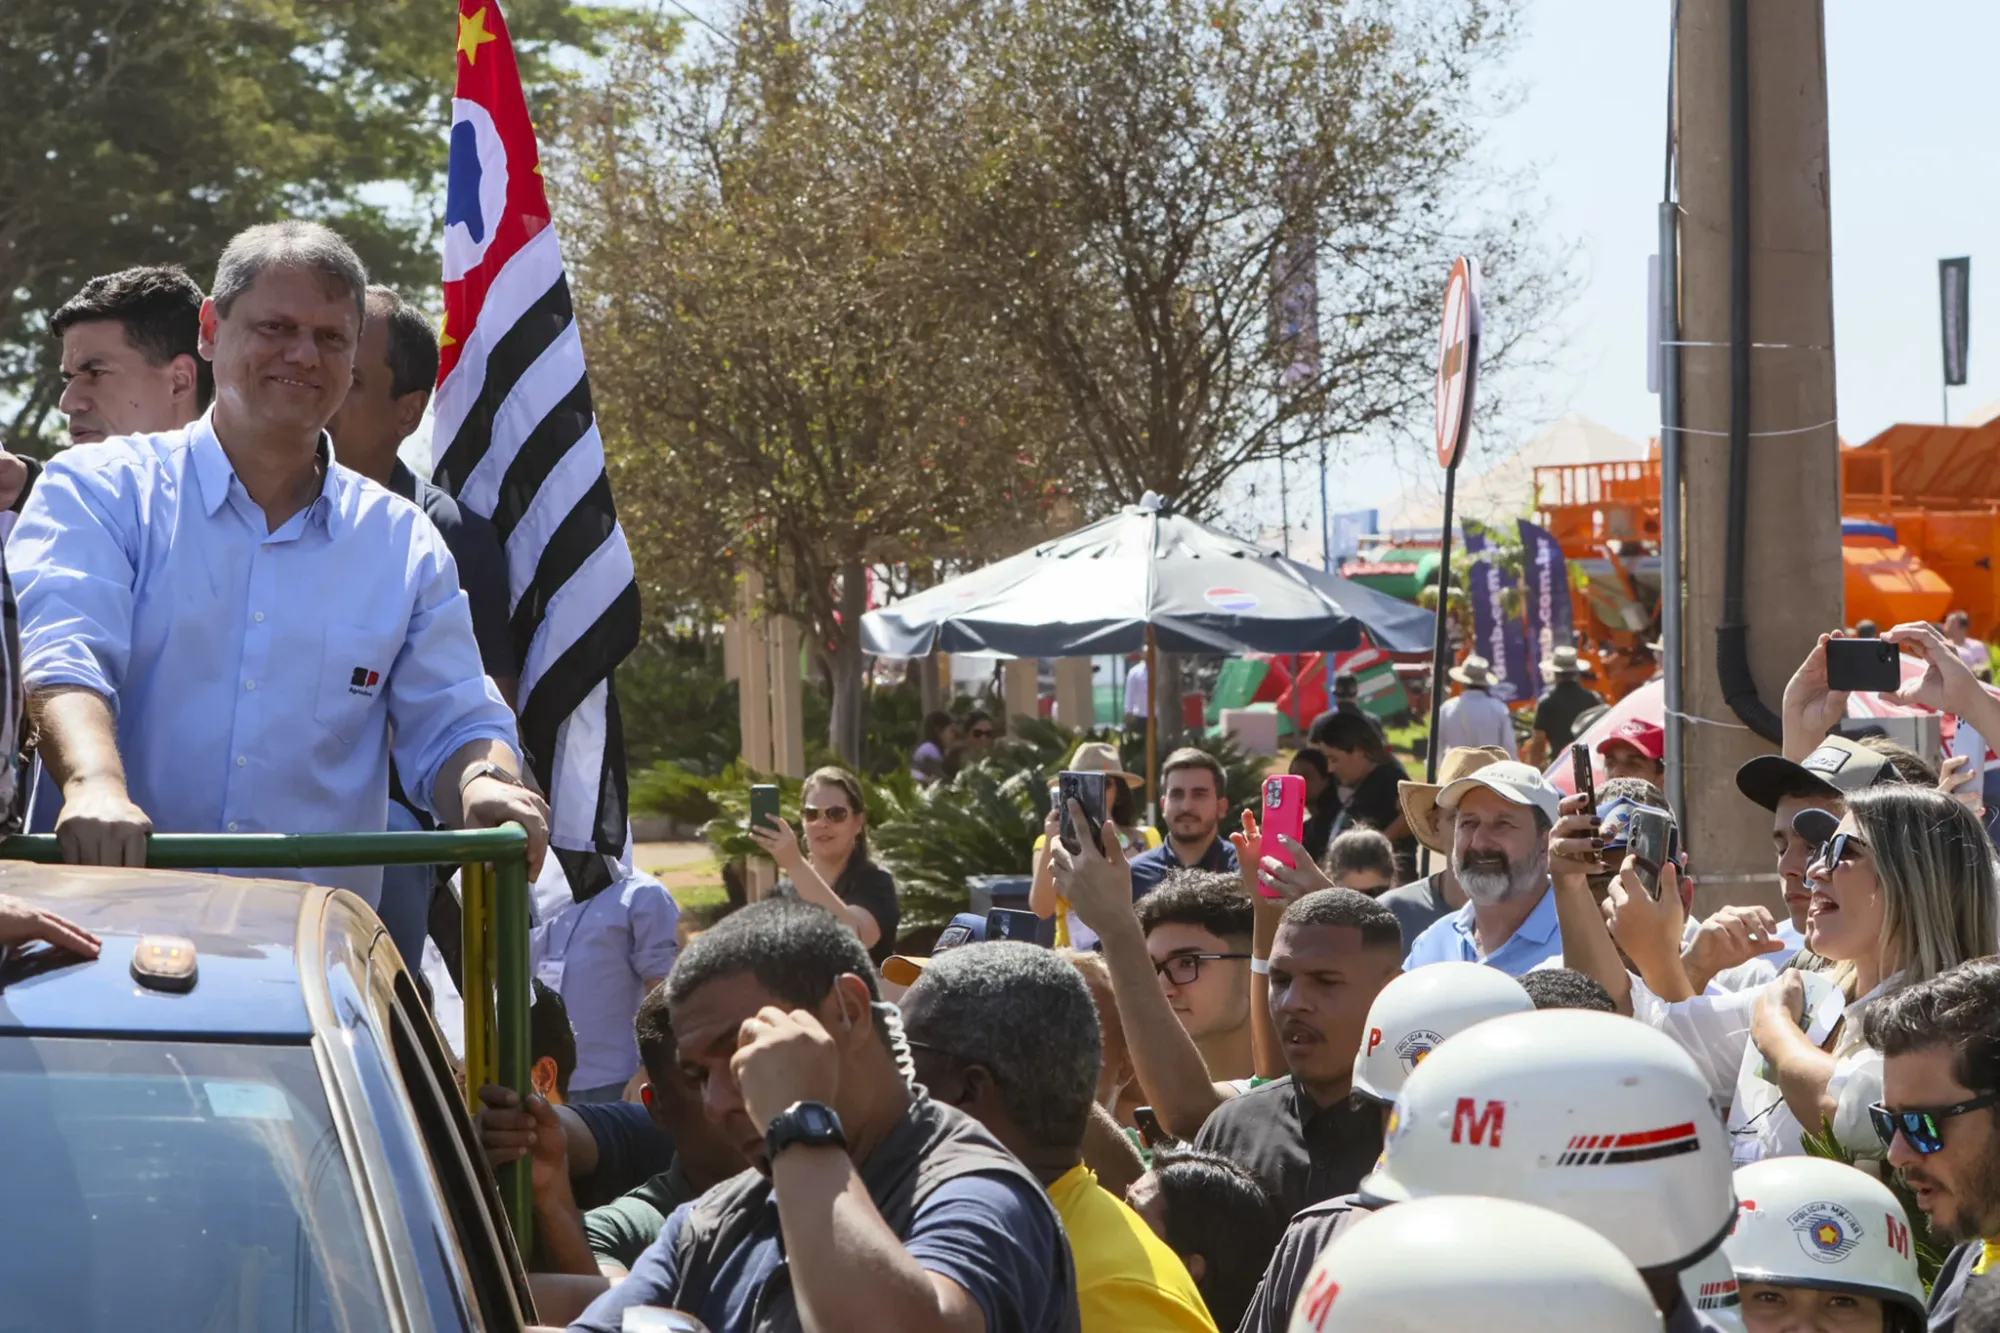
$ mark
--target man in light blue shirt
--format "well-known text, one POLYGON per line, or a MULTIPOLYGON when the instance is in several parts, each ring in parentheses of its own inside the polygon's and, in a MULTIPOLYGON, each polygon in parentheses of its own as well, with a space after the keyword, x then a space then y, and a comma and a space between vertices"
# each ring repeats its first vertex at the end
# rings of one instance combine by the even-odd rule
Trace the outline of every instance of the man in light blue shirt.
POLYGON ((1517 977, 1562 951, 1555 896, 1551 890, 1547 843, 1559 810, 1560 794, 1530 765, 1511 761, 1491 764, 1442 788, 1436 804, 1453 819, 1452 869, 1468 900, 1462 909, 1435 922, 1415 938, 1404 964, 1405 970, 1441 961, 1479 961, 1517 977))
MULTIPOLYGON (((46 765, 65 801, 56 832, 70 862, 142 865, 148 832, 379 832, 385 825, 391 749, 412 797, 446 825, 482 828, 516 820, 527 829, 536 867, 547 842, 547 806, 520 781, 512 713, 482 672, 466 600, 443 540, 421 511, 336 463, 324 427, 347 392, 364 311, 365 271, 347 244, 323 226, 294 222, 255 227, 230 242, 201 315, 200 352, 215 366, 216 398, 210 412, 185 429, 79 445, 49 463, 9 543, 20 577, 24 675, 46 765)), ((378 900, 379 868, 292 871, 378 900)))
POLYGON ((659 880, 633 866, 629 835, 618 878, 604 890, 581 902, 575 901, 559 866, 550 860, 534 885, 536 923, 531 932, 530 957, 536 976, 561 995, 576 1041, 577 1057, 566 1100, 572 1103, 617 1102, 641 1063, 634 1023, 641 1001, 669 974, 678 955, 678 904, 659 880))

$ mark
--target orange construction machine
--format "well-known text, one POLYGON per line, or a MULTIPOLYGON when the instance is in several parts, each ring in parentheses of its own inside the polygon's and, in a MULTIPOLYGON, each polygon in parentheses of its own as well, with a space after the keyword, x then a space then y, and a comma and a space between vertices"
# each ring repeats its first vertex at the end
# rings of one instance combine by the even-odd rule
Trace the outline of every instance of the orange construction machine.
MULTIPOLYGON (((1846 622, 1872 620, 1882 627, 1909 620, 1940 620, 1950 609, 1966 608, 1976 637, 1991 638, 2000 620, 2000 587, 1991 564, 2000 547, 2000 420, 1976 427, 1898 425, 1841 454, 1846 622)), ((1536 520, 1556 536, 1573 567, 1572 593, 1579 648, 1597 658, 1600 682, 1616 697, 1650 677, 1653 659, 1644 645, 1656 636, 1660 585, 1660 468, 1656 449, 1647 460, 1545 466, 1534 469, 1536 520)))

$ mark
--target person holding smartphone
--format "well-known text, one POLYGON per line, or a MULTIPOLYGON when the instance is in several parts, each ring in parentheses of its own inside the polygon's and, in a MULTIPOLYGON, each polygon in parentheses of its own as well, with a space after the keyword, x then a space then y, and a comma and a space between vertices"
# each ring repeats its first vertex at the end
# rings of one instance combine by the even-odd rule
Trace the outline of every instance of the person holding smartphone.
MULTIPOLYGON (((1074 772, 1104 772, 1107 813, 1129 858, 1160 845, 1159 831, 1139 823, 1137 794, 1145 779, 1124 769, 1116 748, 1107 742, 1093 741, 1080 744, 1062 768, 1074 772)), ((1074 914, 1056 891, 1050 856, 1060 831, 1062 813, 1055 779, 1049 783, 1050 807, 1043 830, 1034 844, 1029 906, 1039 917, 1058 917, 1058 945, 1087 950, 1097 943, 1097 935, 1074 914)))
POLYGON ((867 807, 859 778, 844 769, 830 766, 815 771, 802 785, 800 813, 804 828, 804 847, 788 822, 778 817, 772 826, 750 828, 750 834, 789 879, 778 889, 831 911, 858 936, 877 967, 893 952, 901 912, 892 875, 870 857, 866 835, 867 807))

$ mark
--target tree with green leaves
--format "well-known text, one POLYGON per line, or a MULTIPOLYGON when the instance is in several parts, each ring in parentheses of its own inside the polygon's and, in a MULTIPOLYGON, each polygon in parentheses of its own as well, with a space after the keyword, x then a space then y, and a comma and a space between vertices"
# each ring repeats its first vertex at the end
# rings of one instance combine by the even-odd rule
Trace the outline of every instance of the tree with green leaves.
POLYGON ((879 45, 869 12, 820 9, 796 24, 783 0, 746 13, 733 36, 689 58, 629 43, 589 93, 572 104, 552 165, 558 211, 571 254, 606 449, 641 579, 665 607, 728 607, 737 570, 760 572, 769 609, 797 618, 831 695, 830 745, 851 764, 860 760, 863 657, 857 634, 873 567, 1006 552, 1035 529, 1052 496, 1047 459, 1064 426, 994 319, 992 305, 944 224, 943 204, 955 186, 901 145, 929 143, 915 128, 933 110, 920 91, 943 77, 954 50, 937 44, 879 45))
MULTIPOLYGON (((246 226, 293 215, 325 220, 351 239, 375 276, 420 295, 438 286, 437 219, 449 129, 455 9, 436 0, 275 0, 251 5, 222 0, 7 0, 0 11, 0 276, 0 446, 38 453, 45 444, 60 386, 45 316, 96 274, 145 263, 178 263, 205 283, 227 238, 246 226)), ((559 77, 549 57, 556 47, 589 48, 603 29, 632 22, 624 13, 564 0, 509 0, 505 10, 531 83, 546 92, 559 77)))
POLYGON ((966 66, 958 114, 935 129, 975 183, 951 222, 961 247, 978 258, 1010 328, 1060 404, 1104 493, 1126 503, 1153 489, 1197 516, 1212 512, 1225 482, 1247 464, 1372 435, 1427 440, 1444 276, 1456 253, 1476 255, 1486 273, 1484 369, 1499 372, 1528 352, 1567 290, 1563 261, 1546 250, 1538 213, 1478 157, 1483 124, 1503 106, 1493 75, 1515 32, 1514 5, 1506 0, 1034 0, 964 12, 966 66))

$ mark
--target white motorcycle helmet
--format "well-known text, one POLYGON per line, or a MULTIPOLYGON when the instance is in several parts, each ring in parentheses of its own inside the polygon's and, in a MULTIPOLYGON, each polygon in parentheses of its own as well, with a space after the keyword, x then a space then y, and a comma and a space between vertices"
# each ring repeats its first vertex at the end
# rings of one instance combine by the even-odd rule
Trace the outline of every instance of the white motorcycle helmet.
POLYGON ((1611 1240, 1640 1270, 1678 1271, 1717 1248, 1734 1215, 1730 1151, 1700 1071, 1675 1040, 1629 1018, 1589 1010, 1547 1010, 1502 1017, 1480 1024, 1475 1038, 1446 1042, 1409 1076, 1390 1119, 1379 1166, 1360 1186, 1370 1204, 1397 1203, 1433 1195, 1475 1193, 1533 1203, 1577 1220, 1611 1240))
POLYGON ((1399 975, 1382 988, 1371 1005, 1353 1072, 1353 1092, 1383 1104, 1393 1104, 1410 1072, 1444 1040, 1477 1023, 1509 1014, 1533 1011, 1533 1001, 1519 982, 1497 969, 1474 963, 1454 961, 1428 965, 1399 975))
POLYGON ((1731 1333, 1746 1333, 1738 1279, 1723 1251, 1718 1249, 1681 1271, 1678 1277, 1685 1304, 1700 1316, 1716 1327, 1731 1333))
POLYGON ((1363 1219, 1327 1246, 1316 1260, 1291 1315, 1288 1333, 1428 1333, 1475 1329, 1482 1333, 1661 1333, 1662 1323, 1645 1282, 1615 1246, 1580 1224, 1540 1208, 1496 1198, 1436 1197, 1385 1210, 1363 1219))
POLYGON ((1923 1329, 1926 1305, 1907 1216, 1891 1190, 1866 1173, 1839 1162, 1814 1157, 1790 1156, 1757 1161, 1735 1171, 1735 1186, 1742 1207, 1723 1249, 1740 1281, 1870 1295, 1882 1300, 1889 1313, 1889 1329, 1923 1329))

